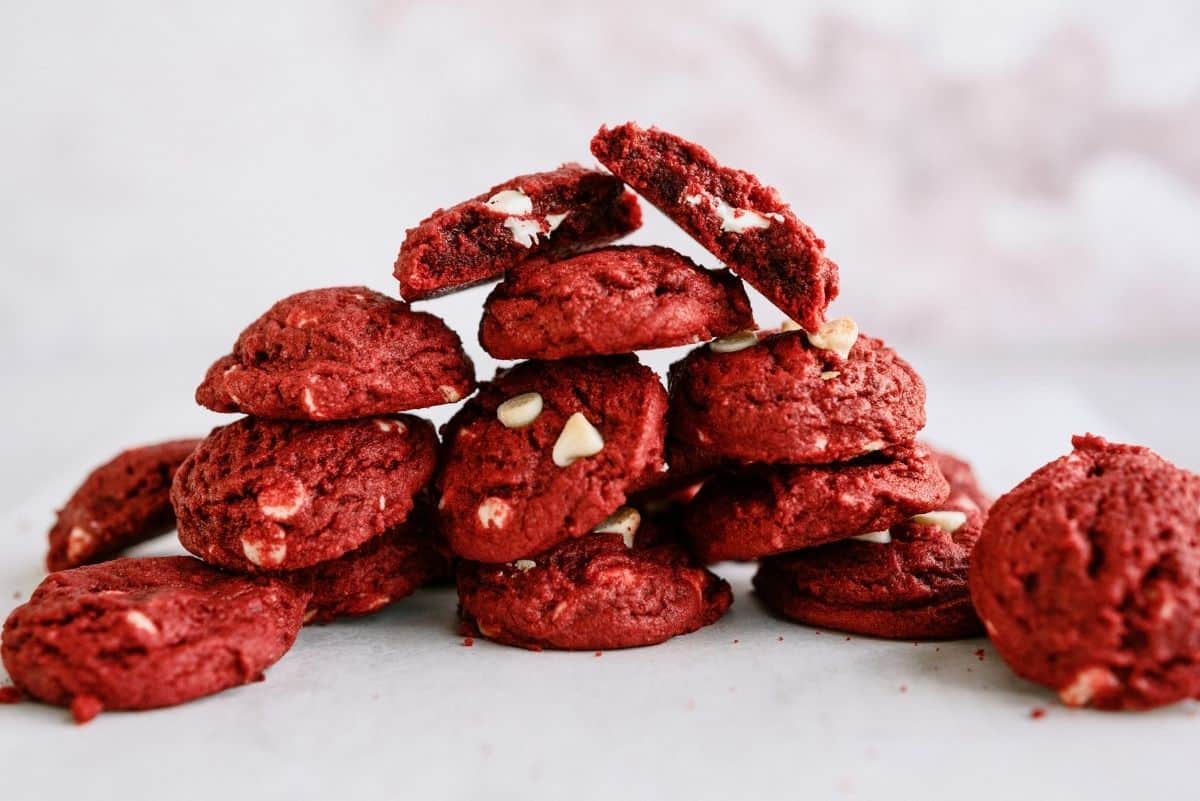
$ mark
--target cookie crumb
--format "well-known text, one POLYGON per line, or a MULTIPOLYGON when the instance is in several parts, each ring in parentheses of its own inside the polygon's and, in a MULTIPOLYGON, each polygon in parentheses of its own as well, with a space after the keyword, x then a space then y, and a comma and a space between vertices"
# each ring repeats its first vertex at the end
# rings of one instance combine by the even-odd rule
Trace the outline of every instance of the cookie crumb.
POLYGON ((16 600, 20 600, 22 597, 22 593, 18 590, 19 591, 14 591, 12 595, 12 598, 16 600))
POLYGON ((780 642, 782 642, 784 641, 784 637, 781 635, 776 639, 780 642))
POLYGON ((1039 719, 1043 718, 1046 714, 1046 710, 1041 707, 1036 707, 1031 710, 1029 714, 1032 719, 1039 719))
POLYGON ((21 701, 21 692, 14 686, 4 686, 0 688, 0 704, 15 704, 21 701))
POLYGON ((899 692, 903 694, 903 693, 907 693, 908 689, 907 685, 903 684, 899 686, 899 692))
POLYGON ((96 717, 103 709, 103 704, 96 696, 86 695, 77 695, 71 702, 70 709, 74 722, 78 725, 84 725, 96 717))
POLYGON ((463 647, 472 647, 475 641, 473 637, 469 636, 463 638, 462 643, 463 647))
POLYGON ((738 639, 733 639, 732 642, 734 644, 739 644, 740 640, 738 639))
POLYGON ((975 651, 974 653, 976 657, 979 661, 984 661, 986 653, 985 649, 981 648, 975 651))
POLYGON ((601 657, 603 653, 602 651, 595 651, 594 653, 594 657, 601 657))

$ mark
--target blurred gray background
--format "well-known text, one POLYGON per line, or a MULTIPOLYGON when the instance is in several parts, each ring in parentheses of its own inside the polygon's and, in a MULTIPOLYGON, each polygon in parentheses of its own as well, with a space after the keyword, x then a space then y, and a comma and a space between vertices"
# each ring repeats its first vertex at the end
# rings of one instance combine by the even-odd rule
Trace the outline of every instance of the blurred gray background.
MULTIPOLYGON (((514 174, 590 158, 587 141, 599 124, 633 119, 675 130, 771 183, 824 238, 842 269, 842 295, 833 310, 888 340, 924 372, 930 387, 931 431, 970 447, 975 427, 1013 438, 1034 427, 1027 463, 991 465, 995 484, 1008 484, 1066 447, 1075 418, 1112 421, 1110 433, 1138 439, 1193 467, 1200 441, 1194 419, 1200 377, 1200 4, 1121 2, 755 3, 693 2, 573 4, 561 2, 3 3, 0 22, 0 258, 6 285, 0 308, 0 411, 7 420, 0 500, 11 503, 60 474, 75 475, 132 442, 203 431, 221 419, 194 407, 190 394, 210 361, 228 349, 239 330, 279 297, 309 287, 362 283, 394 294, 391 265, 407 226, 514 174), (1042 432, 1038 417, 1046 403, 1059 410, 1042 432)), ((484 377, 492 371, 473 339, 484 288, 427 305, 461 330, 484 377)), ((653 212, 634 241, 672 244, 714 267, 714 261, 653 212)), ((780 315, 759 301, 760 324, 774 324, 780 315)))

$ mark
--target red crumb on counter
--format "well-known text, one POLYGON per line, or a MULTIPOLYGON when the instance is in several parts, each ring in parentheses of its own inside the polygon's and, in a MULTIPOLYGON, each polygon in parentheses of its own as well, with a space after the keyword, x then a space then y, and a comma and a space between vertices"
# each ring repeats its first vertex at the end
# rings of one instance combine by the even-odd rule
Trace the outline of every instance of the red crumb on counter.
POLYGON ((463 638, 462 643, 463 647, 472 647, 474 644, 474 637, 468 636, 463 638))
POLYGON ((1030 712, 1030 717, 1035 720, 1043 718, 1046 714, 1046 710, 1041 707, 1034 707, 1030 712))
POLYGON ((71 702, 70 709, 74 722, 78 725, 86 724, 96 717, 103 709, 103 704, 97 697, 89 695, 78 695, 71 702))

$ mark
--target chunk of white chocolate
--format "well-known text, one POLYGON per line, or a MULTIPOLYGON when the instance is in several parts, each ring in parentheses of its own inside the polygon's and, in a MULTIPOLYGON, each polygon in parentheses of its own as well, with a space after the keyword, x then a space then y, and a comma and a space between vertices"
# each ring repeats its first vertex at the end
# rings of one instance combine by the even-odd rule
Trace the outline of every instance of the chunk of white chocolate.
POLYGON ((825 323, 818 330, 807 335, 809 343, 815 348, 832 351, 837 354, 843 359, 847 359, 858 337, 858 329, 856 323, 848 318, 839 318, 825 323))
POLYGON ((882 530, 880 531, 869 532, 851 537, 853 539, 878 544, 888 544, 892 542, 892 538, 889 530, 882 530))
POLYGON ((576 412, 568 418, 552 450, 552 459, 555 465, 565 468, 579 459, 592 456, 600 452, 604 446, 604 441, 600 433, 581 412, 576 412))
POLYGON ((513 562, 513 567, 523 572, 526 572, 536 567, 536 562, 529 559, 519 559, 513 562))
POLYGON ((542 232, 542 225, 537 220, 511 216, 506 218, 503 224, 510 232, 515 242, 525 248, 531 248, 537 241, 539 236, 542 232))
POLYGON ((967 517, 964 512, 952 510, 944 510, 942 511, 933 511, 916 515, 911 518, 913 522, 924 525, 934 525, 949 533, 954 533, 965 524, 967 517))
POLYGON ((490 210, 498 214, 522 216, 531 214, 533 209, 531 200, 520 188, 500 191, 490 197, 485 204, 490 210))
POLYGON ((257 566, 264 567, 275 567, 282 563, 286 557, 287 551, 286 541, 280 541, 268 543, 259 542, 243 537, 242 542, 243 553, 248 561, 257 566))
POLYGON ((593 529, 593 533, 615 533, 620 534, 627 548, 633 547, 635 537, 641 521, 640 512, 630 507, 623 507, 593 529))
POLYGON ((758 341, 757 333, 753 331, 741 331, 712 341, 709 346, 712 351, 718 353, 733 353, 754 346, 758 341))
POLYGON ((519 429, 532 424, 540 415, 543 409, 543 398, 538 392, 528 392, 513 397, 498 405, 496 412, 498 420, 508 429, 519 429))
POLYGON ((477 510, 477 516, 482 528, 503 528, 511 517, 512 508, 505 500, 494 496, 489 496, 482 501, 477 510))
POLYGON ((770 227, 771 221, 754 210, 733 207, 720 198, 714 198, 714 205, 715 210, 721 222, 721 231, 740 234, 749 230, 770 227))

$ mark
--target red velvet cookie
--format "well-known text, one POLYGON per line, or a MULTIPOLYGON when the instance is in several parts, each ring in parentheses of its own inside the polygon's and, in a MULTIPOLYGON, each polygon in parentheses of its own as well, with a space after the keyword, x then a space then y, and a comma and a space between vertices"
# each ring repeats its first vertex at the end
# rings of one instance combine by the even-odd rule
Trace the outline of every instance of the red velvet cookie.
POLYGON ((174 705, 256 680, 290 648, 299 630, 308 594, 273 579, 227 575, 188 556, 139 559, 122 559, 51 574, 43 580, 28 602, 13 611, 4 625, 2 653, 4 665, 16 685, 28 695, 48 703, 72 707, 81 723, 102 709, 145 709, 174 705))
POLYGON ((666 394, 656 375, 631 355, 550 362, 525 362, 501 373, 466 404, 444 428, 443 462, 438 481, 440 527, 457 556, 483 562, 503 562, 534 555, 567 539, 585 534, 619 507, 629 494, 661 471, 666 394))
POLYGON ((175 526, 175 517, 169 498, 171 483, 178 465, 200 444, 198 439, 171 441, 130 449, 92 471, 59 512, 55 523, 48 533, 49 547, 46 563, 51 572, 111 558, 125 549, 165 533, 175 526))
POLYGON ((686 511, 685 527, 694 551, 708 564, 724 560, 748 560, 836 541, 871 531, 886 530, 917 513, 936 508, 948 498, 949 486, 931 449, 916 443, 877 452, 846 463, 820 466, 758 465, 719 475, 708 481, 686 511))
POLYGON ((864 539, 847 539, 762 560, 753 584, 764 603, 778 614, 806 624, 874 636, 898 639, 948 639, 975 636, 982 628, 972 608, 967 585, 968 562, 986 515, 970 497, 978 492, 973 475, 952 476, 951 496, 933 511, 921 513, 885 531, 866 533, 864 539))
MULTIPOLYGON (((911 442, 925 423, 925 386, 915 371, 880 340, 857 335, 845 359, 836 351, 813 346, 803 331, 764 335, 761 340, 716 341, 695 350, 671 368, 669 429, 672 442, 712 460, 801 464, 822 464, 847 460, 888 446, 911 442)), ((695 469, 701 460, 693 458, 688 468, 695 469)))
POLYGON ((690 344, 755 327, 750 304, 740 280, 727 271, 708 271, 669 248, 653 246, 615 246, 594 250, 558 262, 528 262, 509 271, 487 299, 480 329, 480 342, 488 353, 499 359, 550 359, 613 354, 690 344))
POLYGON ((763 185, 751 174, 721 166, 706 149, 657 128, 645 130, 630 122, 614 128, 602 128, 590 143, 593 154, 609 169, 804 328, 814 332, 823 322, 825 309, 838 293, 838 272, 836 264, 824 256, 825 243, 806 224, 799 220, 775 189, 763 185))
POLYGON ((635 196, 627 192, 618 178, 574 164, 567 164, 552 171, 521 176, 494 187, 483 194, 448 209, 440 209, 408 232, 393 269, 403 297, 413 302, 496 278, 511 268, 535 256, 557 257, 614 241, 641 226, 641 211, 635 196))
POLYGON ((325 420, 360 418, 456 402, 474 388, 473 365, 464 352, 459 337, 434 315, 412 311, 406 304, 363 287, 338 287, 302 292, 283 299, 241 333, 232 353, 213 363, 195 394, 198 403, 217 412, 239 412, 272 419, 325 420))
POLYGON ((541 554, 509 564, 459 563, 458 584, 461 615, 483 635, 500 643, 533 649, 594 650, 652 645, 718 621, 733 601, 729 584, 694 562, 681 546, 673 544, 628 548, 620 534, 608 533, 570 539, 541 554))
POLYGON ((178 470, 172 490, 172 502, 178 516, 179 538, 184 547, 209 563, 244 572, 291 571, 337 558, 404 522, 435 471, 437 440, 432 425, 416 416, 402 415, 323 424, 246 418, 213 431, 178 470))
POLYGON ((415 510, 405 522, 339 558, 277 576, 291 586, 311 594, 304 619, 305 624, 327 622, 342 617, 355 617, 373 613, 407 596, 428 583, 452 575, 450 559, 433 536, 427 512, 415 510))
POLYGON ((1041 468, 995 502, 971 563, 970 584, 975 607, 1000 655, 1018 675, 1054 689, 1064 704, 1112 709, 1145 709, 1200 696, 1200 476, 1176 467, 1145 447, 1113 444, 1091 435, 1073 438, 1074 451, 1041 468))

